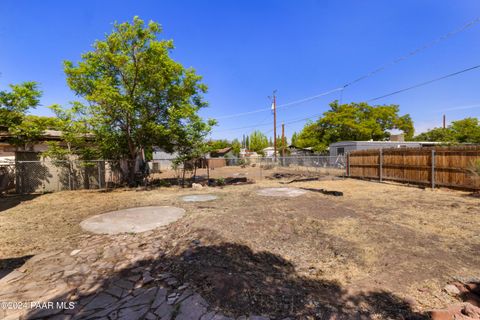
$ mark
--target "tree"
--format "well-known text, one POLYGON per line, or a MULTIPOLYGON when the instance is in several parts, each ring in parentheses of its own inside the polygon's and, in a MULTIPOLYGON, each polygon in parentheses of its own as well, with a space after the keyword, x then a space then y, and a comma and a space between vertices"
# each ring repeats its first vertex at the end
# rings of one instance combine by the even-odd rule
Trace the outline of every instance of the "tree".
POLYGON ((457 121, 453 121, 449 127, 454 133, 455 140, 460 143, 480 143, 480 124, 478 118, 469 117, 471 118, 467 118, 457 121))
POLYGON ((238 139, 234 139, 231 144, 233 154, 238 157, 240 154, 241 146, 242 148, 240 141, 238 139))
POLYGON ((455 140, 454 131, 449 128, 436 128, 429 130, 426 132, 420 133, 419 135, 415 136, 413 140, 418 141, 430 141, 441 142, 452 143, 456 142, 455 140))
POLYGON ((263 149, 267 147, 268 147, 269 143, 268 138, 261 131, 255 130, 256 131, 252 132, 249 138, 250 142, 250 150, 258 153, 263 154, 263 149))
POLYGON ((413 139, 419 141, 433 141, 451 143, 480 143, 480 124, 478 118, 465 118, 465 119, 454 121, 446 128, 434 128, 418 135, 413 139))
POLYGON ((9 142, 20 148, 26 149, 43 134, 46 129, 55 127, 55 118, 26 115, 27 111, 38 106, 42 92, 40 91, 36 82, 25 82, 17 85, 10 85, 10 91, 0 91, 0 127, 7 130, 12 137, 9 142))
POLYGON ((213 122, 205 122, 196 114, 200 109, 208 106, 201 95, 207 91, 207 87, 201 83, 201 77, 192 69, 186 69, 180 64, 171 59, 169 55, 174 46, 172 40, 157 40, 162 28, 156 22, 150 22, 146 25, 140 18, 135 16, 132 23, 115 23, 113 32, 107 35, 105 39, 94 43, 93 50, 82 55, 82 60, 76 65, 72 62, 66 60, 64 69, 67 77, 67 83, 74 92, 89 103, 83 106, 82 114, 88 115, 88 127, 95 136, 103 158, 128 159, 128 181, 132 184, 135 177, 135 161, 144 149, 156 145, 170 151, 176 150, 183 154, 193 151, 198 141, 185 145, 185 137, 190 136, 192 128, 198 128, 203 138, 213 122))
POLYGON ((323 151, 332 143, 345 140, 369 140, 371 139, 379 141, 388 139, 390 136, 390 130, 398 129, 403 131, 407 140, 412 139, 414 131, 412 118, 407 114, 399 117, 399 109, 398 105, 390 105, 372 106, 365 103, 353 103, 340 105, 336 100, 330 104, 330 110, 326 111, 318 121, 307 123, 296 139, 299 147, 311 147, 318 151, 323 151))
POLYGON ((219 140, 210 140, 208 143, 209 146, 211 150, 212 151, 225 148, 232 146, 231 145, 229 141, 225 139, 221 139, 219 140))
POLYGON ((49 117, 30 115, 22 115, 22 121, 18 124, 10 126, 8 130, 12 137, 10 141, 11 143, 24 150, 26 150, 33 146, 34 143, 44 134, 46 129, 59 130, 59 122, 57 118, 53 117, 49 117))
POLYGON ((291 143, 293 146, 297 146, 297 142, 298 136, 297 132, 294 132, 292 135, 291 139, 291 143))
POLYGON ((296 138, 295 146, 301 148, 311 148, 317 152, 324 151, 327 146, 322 139, 320 127, 318 123, 316 122, 309 121, 300 132, 296 138))

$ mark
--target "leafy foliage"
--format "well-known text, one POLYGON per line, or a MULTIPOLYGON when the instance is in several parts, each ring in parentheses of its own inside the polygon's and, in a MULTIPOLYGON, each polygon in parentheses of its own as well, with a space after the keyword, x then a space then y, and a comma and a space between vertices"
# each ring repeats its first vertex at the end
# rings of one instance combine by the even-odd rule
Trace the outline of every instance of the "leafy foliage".
POLYGON ((451 143, 480 143, 480 124, 478 118, 465 118, 465 119, 454 121, 446 128, 435 128, 428 131, 420 134, 415 137, 414 140, 421 141, 433 141, 451 143))
POLYGON ((249 146, 250 151, 254 151, 258 153, 263 154, 263 149, 267 147, 268 147, 269 143, 268 138, 261 131, 255 130, 250 134, 249 139, 249 146))
POLYGON ((214 121, 205 122, 196 114, 200 109, 206 107, 207 103, 203 100, 202 95, 207 89, 193 69, 186 69, 180 64, 171 59, 169 55, 174 46, 172 40, 157 40, 162 28, 156 22, 150 22, 146 25, 140 18, 134 16, 133 23, 115 23, 113 32, 107 35, 105 39, 94 43, 93 50, 82 55, 82 61, 77 65, 69 61, 64 62, 68 86, 88 102, 87 106, 77 103, 77 107, 82 106, 82 114, 86 115, 89 130, 95 134, 96 142, 103 157, 117 159, 129 159, 129 181, 134 177, 134 161, 142 150, 155 145, 170 151, 177 150, 183 159, 196 156, 203 147, 200 141, 215 123, 214 121))
POLYGON ((399 109, 398 105, 392 105, 372 106, 365 103, 353 103, 340 105, 336 100, 330 104, 330 110, 326 111, 318 121, 307 123, 300 133, 295 137, 296 145, 303 148, 311 147, 316 151, 323 151, 332 143, 347 140, 385 140, 389 138, 390 134, 390 130, 397 129, 403 131, 407 140, 412 138, 414 131, 413 122, 409 114, 399 116, 399 109))
POLYGON ((30 115, 25 115, 29 110, 38 106, 42 92, 40 91, 36 82, 25 82, 17 85, 10 85, 10 91, 0 91, 0 127, 7 129, 11 137, 10 142, 20 148, 27 149, 44 134, 45 130, 49 129, 58 130, 59 123, 56 118, 30 115))

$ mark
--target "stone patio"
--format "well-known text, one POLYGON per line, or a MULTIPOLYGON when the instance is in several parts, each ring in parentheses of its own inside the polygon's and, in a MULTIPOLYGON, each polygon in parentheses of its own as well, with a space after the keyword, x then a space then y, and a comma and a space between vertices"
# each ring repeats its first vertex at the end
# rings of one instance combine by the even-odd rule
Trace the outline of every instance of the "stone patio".
MULTIPOLYGON (((233 319, 212 308, 202 297, 191 289, 188 283, 182 283, 171 274, 161 272, 155 262, 161 261, 164 254, 160 249, 160 241, 152 231, 134 235, 129 234, 109 236, 105 235, 85 235, 78 248, 43 253, 33 257, 22 266, 0 280, 0 301, 25 302, 25 304, 0 308, 0 319, 150 319, 207 320, 233 319), (41 304, 52 301, 52 306, 41 304)), ((269 319, 262 316, 244 316, 239 319, 269 319)))

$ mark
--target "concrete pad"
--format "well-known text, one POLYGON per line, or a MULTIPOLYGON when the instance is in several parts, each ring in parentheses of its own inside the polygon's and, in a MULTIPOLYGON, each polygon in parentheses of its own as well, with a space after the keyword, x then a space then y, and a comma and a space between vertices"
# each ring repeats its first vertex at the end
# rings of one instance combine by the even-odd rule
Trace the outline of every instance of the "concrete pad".
POLYGON ((143 232, 167 225, 179 219, 185 214, 185 210, 177 207, 161 206, 150 206, 148 207, 142 207, 132 208, 110 212, 90 217, 79 224, 85 230, 93 233, 100 234, 137 233, 143 232))
POLYGON ((277 197, 297 197, 306 193, 307 191, 295 188, 265 188, 257 191, 257 194, 262 196, 277 197))
POLYGON ((187 202, 201 202, 210 201, 218 199, 218 196, 211 194, 194 194, 190 195, 186 195, 181 197, 182 201, 187 202))

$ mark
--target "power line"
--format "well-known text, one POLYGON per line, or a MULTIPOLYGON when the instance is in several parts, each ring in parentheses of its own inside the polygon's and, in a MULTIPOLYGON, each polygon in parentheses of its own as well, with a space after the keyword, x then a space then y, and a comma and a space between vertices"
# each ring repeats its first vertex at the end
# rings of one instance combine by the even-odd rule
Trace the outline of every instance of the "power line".
MULTIPOLYGON (((480 64, 472 67, 465 69, 452 73, 430 80, 421 83, 399 90, 368 100, 366 101, 369 102, 375 101, 377 100, 397 94, 410 90, 430 84, 436 82, 470 71, 480 68, 480 64)), ((319 116, 322 114, 317 114, 289 122, 285 122, 285 124, 289 124, 298 122, 310 119, 317 116, 319 116)), ((244 129, 258 127, 268 125, 271 123, 263 123, 265 124, 260 124, 249 126, 228 130, 223 131, 233 131, 239 129, 244 129)), ((466 106, 469 107, 477 107, 475 106, 466 106)))
POLYGON ((442 36, 419 47, 405 55, 398 58, 377 68, 372 71, 365 74, 352 81, 351 81, 344 85, 344 88, 368 78, 382 71, 415 55, 434 46, 435 45, 452 37, 457 34, 462 32, 472 27, 480 22, 480 17, 476 17, 476 18, 467 23, 460 28, 456 30, 450 32, 442 36))
MULTIPOLYGON (((330 94, 338 91, 343 90, 343 87, 339 87, 334 89, 326 91, 316 95, 297 100, 285 104, 279 105, 277 105, 277 109, 286 107, 311 101, 330 94)), ((271 108, 263 108, 261 109, 253 110, 251 111, 233 114, 223 116, 219 117, 216 117, 216 119, 225 119, 237 117, 247 115, 258 113, 266 111, 271 111, 271 108)))
MULTIPOLYGON (((450 38, 474 26, 480 22, 480 17, 477 17, 470 21, 458 29, 447 33, 442 36, 423 45, 410 52, 409 53, 379 67, 347 83, 340 87, 330 90, 308 97, 277 106, 277 108, 281 108, 308 102, 338 91, 342 91, 341 100, 343 97, 343 90, 352 85, 368 78, 378 73, 415 55, 432 47, 437 44, 450 38)), ((272 110, 269 108, 262 108, 250 111, 217 117, 216 119, 225 119, 243 116, 272 110)))
POLYGON ((427 81, 418 84, 399 90, 368 100, 367 101, 367 102, 371 102, 400 93, 420 87, 436 82, 441 80, 461 74, 478 68, 480 67, 480 65, 475 65, 477 66, 472 67, 459 71, 427 81))

